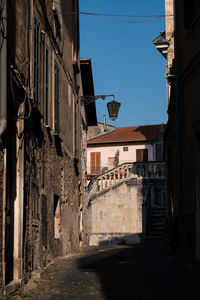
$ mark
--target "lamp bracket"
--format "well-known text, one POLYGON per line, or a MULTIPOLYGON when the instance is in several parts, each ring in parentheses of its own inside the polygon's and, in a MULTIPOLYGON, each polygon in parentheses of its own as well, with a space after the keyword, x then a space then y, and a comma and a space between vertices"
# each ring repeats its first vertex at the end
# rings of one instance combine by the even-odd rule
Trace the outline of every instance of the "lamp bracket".
POLYGON ((114 94, 110 94, 112 95, 104 95, 88 96, 80 96, 81 104, 81 105, 85 106, 90 104, 94 102, 99 99, 105 100, 108 97, 113 97, 113 101, 115 97, 114 94))

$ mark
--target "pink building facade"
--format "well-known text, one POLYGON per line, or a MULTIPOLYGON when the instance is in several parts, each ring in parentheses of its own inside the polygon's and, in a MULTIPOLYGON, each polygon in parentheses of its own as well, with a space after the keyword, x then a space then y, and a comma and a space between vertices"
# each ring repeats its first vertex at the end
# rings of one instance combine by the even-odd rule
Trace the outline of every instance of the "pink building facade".
POLYGON ((159 125, 152 125, 142 126, 126 127, 116 128, 112 131, 106 132, 96 137, 92 138, 88 140, 87 149, 87 171, 88 175, 92 177, 102 173, 124 163, 135 162, 142 162, 163 161, 163 143, 164 123, 159 125))

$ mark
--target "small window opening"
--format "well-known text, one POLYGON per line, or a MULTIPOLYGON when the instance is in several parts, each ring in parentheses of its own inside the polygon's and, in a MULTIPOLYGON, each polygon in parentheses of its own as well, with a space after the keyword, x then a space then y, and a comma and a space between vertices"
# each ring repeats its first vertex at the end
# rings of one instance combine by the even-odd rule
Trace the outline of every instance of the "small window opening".
POLYGON ((61 228, 60 211, 60 201, 58 196, 56 195, 54 195, 54 238, 57 239, 61 237, 61 228))

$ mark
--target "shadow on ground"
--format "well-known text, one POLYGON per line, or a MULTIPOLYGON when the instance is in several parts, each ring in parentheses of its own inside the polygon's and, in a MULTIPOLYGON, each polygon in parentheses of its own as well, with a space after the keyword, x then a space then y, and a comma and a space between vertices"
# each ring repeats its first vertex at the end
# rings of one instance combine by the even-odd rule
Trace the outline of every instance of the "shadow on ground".
POLYGON ((78 266, 81 272, 92 272, 97 274, 106 299, 122 299, 145 300, 157 299, 161 300, 166 299, 199 299, 200 295, 197 284, 200 273, 196 271, 191 267, 186 267, 179 263, 173 258, 164 253, 162 245, 159 241, 146 241, 142 243, 129 246, 107 247, 98 247, 96 251, 94 246, 94 253, 82 257, 77 260, 78 266))

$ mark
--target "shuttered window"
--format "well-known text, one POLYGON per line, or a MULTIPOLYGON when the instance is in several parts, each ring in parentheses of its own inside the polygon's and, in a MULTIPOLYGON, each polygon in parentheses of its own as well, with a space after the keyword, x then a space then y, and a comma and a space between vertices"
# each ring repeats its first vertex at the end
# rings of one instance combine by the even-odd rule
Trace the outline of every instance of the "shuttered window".
POLYGON ((94 152, 90 153, 90 172, 92 175, 96 175, 100 173, 101 173, 101 152, 94 152))
POLYGON ((54 109, 55 113, 54 128, 55 133, 59 133, 59 67, 57 63, 55 61, 55 70, 54 77, 55 75, 54 80, 55 80, 54 83, 55 84, 54 89, 55 92, 54 97, 54 109))
POLYGON ((148 161, 148 149, 137 149, 136 152, 136 161, 139 162, 144 162, 148 161))
POLYGON ((40 71, 40 25, 38 21, 37 17, 34 17, 34 101, 36 105, 38 105, 40 101, 40 85, 39 80, 40 82, 40 75, 39 77, 40 71))
POLYGON ((50 88, 49 84, 50 70, 50 52, 48 47, 46 44, 45 53, 45 84, 44 88, 45 94, 44 108, 45 124, 46 125, 48 126, 50 122, 49 117, 49 104, 50 96, 49 98, 50 88))

